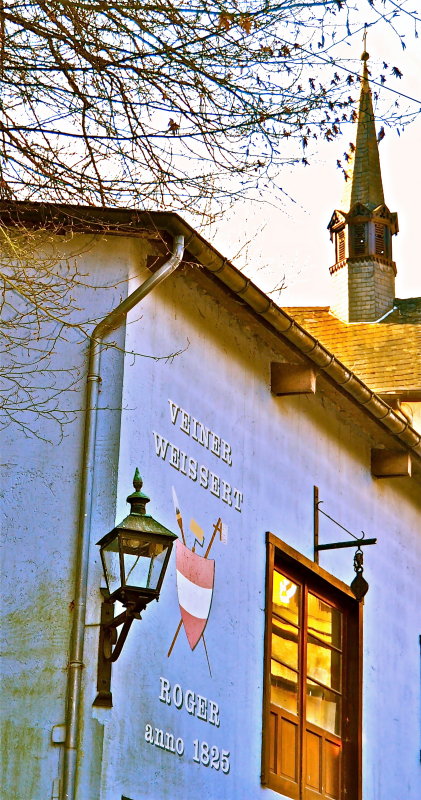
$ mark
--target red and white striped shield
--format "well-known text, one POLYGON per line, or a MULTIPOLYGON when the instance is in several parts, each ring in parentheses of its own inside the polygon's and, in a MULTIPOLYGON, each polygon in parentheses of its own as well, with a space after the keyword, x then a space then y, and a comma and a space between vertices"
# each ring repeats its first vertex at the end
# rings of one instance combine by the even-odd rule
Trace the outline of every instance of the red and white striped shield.
POLYGON ((201 556, 186 547, 179 539, 176 543, 176 566, 178 599, 183 622, 188 641, 192 650, 195 648, 205 629, 211 606, 214 582, 215 566, 215 561, 201 556))

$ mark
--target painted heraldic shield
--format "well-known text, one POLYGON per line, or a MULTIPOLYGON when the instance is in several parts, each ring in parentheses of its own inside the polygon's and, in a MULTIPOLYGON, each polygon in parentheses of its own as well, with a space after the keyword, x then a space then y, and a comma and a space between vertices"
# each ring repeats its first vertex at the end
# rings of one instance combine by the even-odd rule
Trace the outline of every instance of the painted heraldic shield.
POLYGON ((215 568, 215 561, 201 556, 186 547, 179 539, 176 543, 176 566, 178 599, 183 623, 189 644, 192 650, 195 648, 205 629, 211 606, 213 592, 215 568))

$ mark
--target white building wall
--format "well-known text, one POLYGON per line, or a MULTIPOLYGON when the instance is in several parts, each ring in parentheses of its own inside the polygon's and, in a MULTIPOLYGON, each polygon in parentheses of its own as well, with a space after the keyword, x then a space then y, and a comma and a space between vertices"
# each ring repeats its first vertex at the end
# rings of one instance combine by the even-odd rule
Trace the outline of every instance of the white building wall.
MULTIPOLYGON (((95 499, 90 566, 78 800, 171 800, 188 795, 191 800, 234 800, 280 796, 260 786, 262 691, 265 585, 265 532, 269 530, 311 559, 313 544, 313 485, 317 485, 326 510, 351 531, 378 537, 378 544, 366 550, 365 575, 370 584, 364 611, 364 800, 417 800, 420 788, 419 737, 419 629, 421 541, 419 536, 420 486, 411 480, 376 481, 370 474, 370 444, 357 426, 323 396, 274 398, 269 389, 270 360, 280 359, 276 344, 233 302, 230 307, 212 283, 196 285, 189 268, 169 279, 132 312, 126 330, 125 350, 144 354, 124 357, 124 382, 118 350, 108 349, 102 357, 103 378, 95 471, 95 499), (202 640, 192 652, 182 628, 169 658, 168 650, 180 620, 173 553, 159 604, 152 603, 132 628, 119 661, 113 666, 113 709, 94 709, 101 574, 96 541, 127 513, 126 499, 136 465, 141 470, 152 516, 178 533, 171 494, 174 486, 183 516, 188 547, 194 543, 189 524, 192 518, 205 530, 205 548, 219 516, 227 527, 227 541, 215 540, 210 556, 215 559, 215 583, 211 610, 205 634, 210 670, 202 640), (238 511, 155 453, 154 431, 242 493, 238 511), (160 700, 160 677, 219 704, 219 727, 160 700), (232 446, 232 466, 199 444, 171 421, 170 399, 232 446), (230 773, 194 762, 196 738, 230 753, 230 773), (144 739, 148 724, 174 734, 185 742, 183 756, 167 752, 144 739)), ((18 474, 23 504, 32 511, 25 527, 15 534, 16 505, 10 507, 9 535, 24 560, 10 576, 15 590, 5 614, 18 613, 8 684, 13 696, 12 717, 17 726, 8 747, 16 746, 28 729, 26 768, 13 756, 5 774, 5 800, 49 798, 59 769, 59 747, 49 744, 51 726, 63 720, 72 577, 82 422, 79 414, 61 445, 54 447, 41 442, 7 438, 9 473, 18 474)), ((103 243, 86 256, 86 266, 109 276, 112 283, 127 270, 143 279, 148 273, 141 265, 143 243, 116 239, 103 243)), ((353 577, 352 550, 321 554, 321 565, 348 584, 353 577)), ((114 293, 94 292, 95 316, 103 315, 126 289, 122 283, 114 293)), ((341 532, 322 522, 321 540, 342 538, 341 532)), ((6 508, 12 495, 12 483, 5 491, 6 508)), ((71 358, 81 358, 83 352, 74 347, 71 358)))
MULTIPOLYGON (((154 363, 144 359, 126 363, 122 423, 117 518, 125 516, 124 499, 130 487, 134 466, 139 466, 145 480, 144 490, 152 495, 151 510, 167 526, 177 531, 170 489, 175 488, 186 525, 189 547, 194 543, 187 526, 192 517, 205 529, 207 541, 219 514, 228 526, 228 544, 214 543, 216 574, 213 604, 205 635, 212 672, 210 676, 202 643, 191 653, 182 629, 169 659, 166 654, 179 619, 173 560, 158 608, 148 608, 113 670, 114 709, 100 713, 104 720, 105 754, 103 765, 101 800, 123 795, 133 800, 177 797, 188 793, 190 797, 233 798, 276 794, 260 787, 261 721, 264 607, 265 531, 270 530, 311 559, 312 553, 313 484, 317 484, 326 509, 352 531, 378 537, 378 545, 366 552, 366 576, 372 587, 366 601, 365 642, 365 792, 374 800, 394 800, 405 775, 408 800, 416 800, 419 789, 418 745, 408 749, 407 740, 418 741, 419 649, 415 607, 421 601, 415 567, 421 560, 417 522, 420 506, 416 488, 410 481, 382 482, 370 477, 370 446, 359 430, 318 397, 274 398, 269 391, 269 364, 278 355, 260 337, 255 326, 233 319, 234 304, 229 311, 190 280, 175 276, 142 303, 142 321, 127 327, 127 349, 163 355, 181 351, 175 358, 154 363), (155 454, 153 430, 242 491, 241 513, 228 506, 155 454), (159 701, 159 677, 219 702, 221 724, 219 730, 159 701), (222 462, 171 422, 169 399, 201 421, 232 445, 232 467, 222 462), (202 738, 231 753, 231 772, 227 776, 193 762, 193 740, 202 738), (187 752, 180 759, 145 742, 145 725, 149 723, 183 738, 187 752), (391 586, 405 586, 404 598, 391 600, 391 586), (401 652, 411 654, 403 664, 401 652), (389 731, 391 714, 395 732, 389 731), (396 641, 402 642, 397 654, 396 641)), ((352 578, 352 550, 321 555, 321 563, 348 584, 352 578)), ((339 532, 322 525, 322 536, 335 540, 339 532)))
MULTIPOLYGON (((12 424, 2 432, 2 532, 3 544, 1 592, 2 636, 2 712, 3 718, 1 795, 3 799, 42 800, 57 797, 57 780, 60 770, 61 746, 52 742, 52 728, 64 724, 64 713, 69 640, 72 612, 84 415, 83 411, 88 341, 79 331, 67 330, 58 341, 50 362, 57 388, 64 387, 58 395, 59 408, 70 412, 62 429, 54 422, 40 418, 32 411, 21 417, 30 429, 25 434, 12 424), (67 390, 69 375, 60 371, 69 367, 80 373, 75 389, 67 390)), ((124 245, 104 240, 93 247, 92 237, 75 237, 67 243, 69 257, 80 252, 80 286, 75 285, 73 296, 76 309, 72 321, 83 323, 101 318, 126 295, 128 265, 136 258, 129 240, 124 245)), ((97 453, 108 467, 106 485, 99 494, 102 504, 105 496, 110 515, 114 513, 116 464, 118 449, 121 400, 122 356, 117 350, 108 350, 104 366, 105 404, 117 410, 112 413, 104 411, 106 432, 100 432, 97 453)), ((49 328, 38 346, 48 347, 49 328)), ((123 331, 113 338, 124 344, 123 331)))

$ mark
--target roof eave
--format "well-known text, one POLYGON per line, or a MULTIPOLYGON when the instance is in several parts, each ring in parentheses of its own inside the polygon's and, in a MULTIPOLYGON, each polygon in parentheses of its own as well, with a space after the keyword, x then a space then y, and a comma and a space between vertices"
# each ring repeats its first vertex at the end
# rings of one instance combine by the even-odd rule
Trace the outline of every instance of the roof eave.
POLYGON ((3 200, 0 204, 0 221, 18 219, 20 224, 25 223, 25 218, 36 222, 37 208, 39 224, 43 224, 43 218, 48 217, 48 210, 64 223, 66 216, 83 227, 83 221, 96 225, 98 230, 112 234, 116 224, 120 235, 125 224, 126 235, 136 235, 136 226, 150 226, 151 230, 172 235, 184 235, 188 251, 222 284, 242 301, 259 318, 284 340, 292 345, 304 359, 315 365, 319 373, 324 375, 340 394, 345 396, 355 404, 401 447, 410 453, 421 467, 421 435, 358 377, 287 313, 274 303, 269 297, 222 255, 175 212, 147 212, 128 209, 113 209, 42 203, 11 203, 3 200))

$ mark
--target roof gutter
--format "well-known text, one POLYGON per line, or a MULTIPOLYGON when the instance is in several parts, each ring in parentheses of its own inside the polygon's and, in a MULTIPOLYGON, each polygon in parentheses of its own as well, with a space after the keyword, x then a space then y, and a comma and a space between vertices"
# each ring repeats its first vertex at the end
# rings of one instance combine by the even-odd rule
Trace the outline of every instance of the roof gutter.
POLYGON ((415 460, 421 465, 421 435, 412 427, 408 421, 398 414, 377 394, 367 387, 363 381, 322 345, 320 341, 305 330, 287 313, 278 306, 260 289, 251 280, 246 277, 177 215, 170 212, 163 212, 159 227, 171 232, 182 231, 188 238, 187 245, 189 252, 203 264, 209 273, 219 280, 259 317, 267 323, 274 332, 289 342, 300 354, 313 363, 335 388, 375 421, 385 433, 392 437, 400 446, 409 451, 415 460))
POLYGON ((83 655, 86 613, 86 602, 93 499, 93 487, 97 413, 100 379, 100 358, 104 337, 123 323, 129 311, 178 268, 184 254, 184 235, 175 235, 172 255, 159 270, 144 281, 138 288, 97 324, 90 337, 89 360, 86 394, 86 410, 81 475, 81 494, 79 512, 79 523, 77 544, 74 610, 70 644, 67 687, 66 726, 61 793, 61 800, 75 800, 76 785, 78 750, 78 738, 83 662, 83 655))
POLYGON ((215 275, 274 329, 292 344, 299 352, 313 363, 341 392, 355 402, 403 446, 411 451, 411 454, 421 461, 421 436, 409 423, 400 416, 377 394, 367 387, 359 377, 349 369, 322 345, 320 341, 305 330, 288 314, 280 308, 252 283, 230 265, 226 263, 215 269, 209 266, 209 271, 215 275))
MULTIPOLYGON (((347 397, 377 423, 382 431, 391 436, 421 464, 421 435, 377 394, 368 388, 360 379, 292 318, 269 298, 226 259, 219 252, 176 213, 171 211, 149 212, 130 209, 111 209, 57 204, 6 201, 0 204, 0 221, 7 225, 31 224, 37 226, 44 223, 56 229, 60 226, 82 232, 90 231, 133 236, 140 232, 165 232, 176 236, 181 234, 186 237, 188 250, 206 269, 226 286, 270 326, 273 331, 291 343, 301 355, 310 360, 343 395, 347 397)), ((407 397, 414 400, 419 397, 407 397)))

